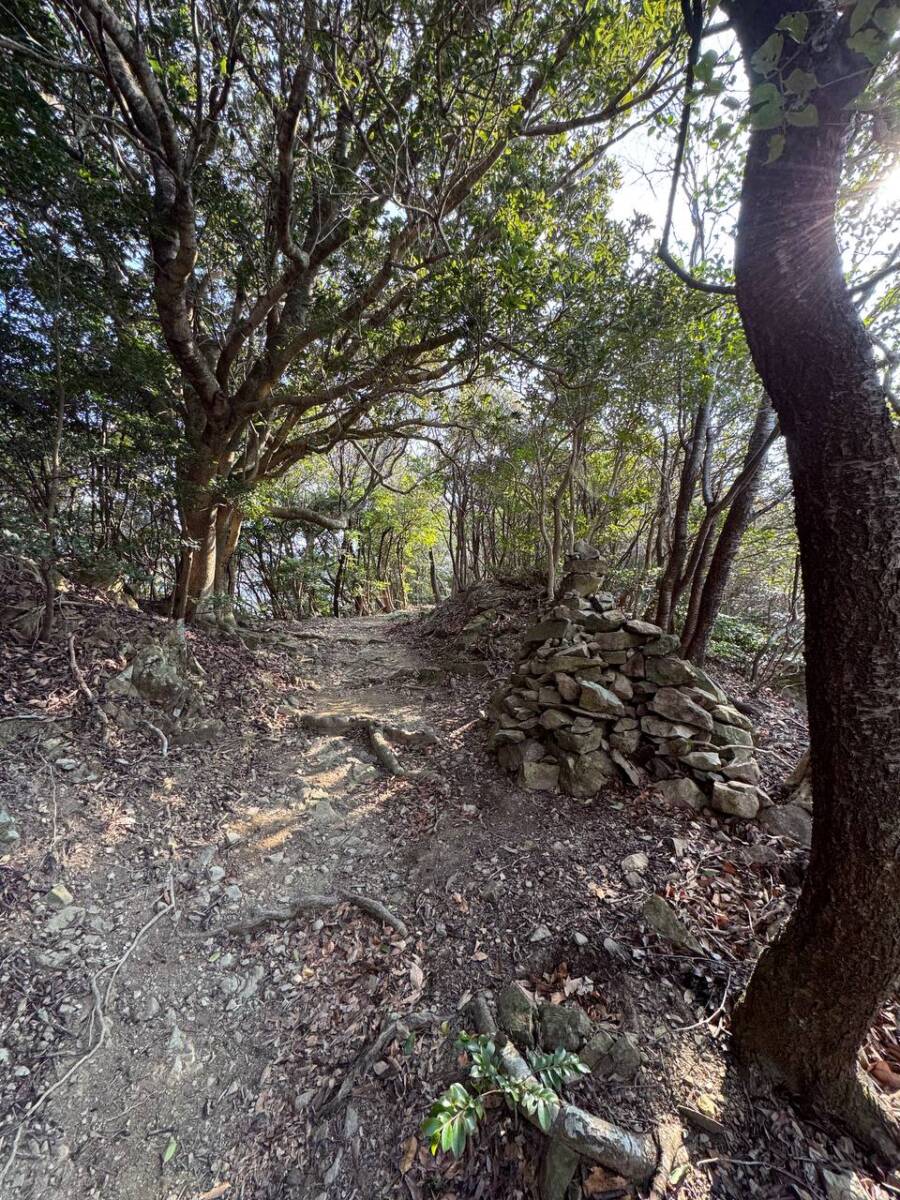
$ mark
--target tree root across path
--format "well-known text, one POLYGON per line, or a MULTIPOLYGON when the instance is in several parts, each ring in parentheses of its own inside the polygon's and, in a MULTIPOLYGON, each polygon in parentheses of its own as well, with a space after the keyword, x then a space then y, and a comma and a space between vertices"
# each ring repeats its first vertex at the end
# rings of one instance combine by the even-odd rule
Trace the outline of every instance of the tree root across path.
POLYGON ((382 767, 391 775, 398 777, 411 777, 418 773, 406 771, 389 743, 392 742, 407 746, 430 746, 438 743, 437 735, 431 730, 409 730, 369 718, 353 718, 340 714, 304 714, 301 719, 303 726, 315 732, 327 734, 349 734, 358 733, 367 736, 372 750, 382 767))
MULTIPOLYGON (((653 1134, 634 1134, 560 1099, 555 1105, 547 1135, 551 1141, 636 1183, 646 1183, 656 1174, 661 1160, 672 1154, 670 1137, 656 1139, 653 1134)), ((494 1017, 485 998, 479 995, 469 1007, 478 1032, 495 1038, 503 1069, 510 1078, 518 1082, 537 1081, 528 1065, 511 1041, 498 1032, 494 1017)), ((536 1128, 541 1128, 537 1115, 523 1113, 536 1128)), ((573 1161, 573 1174, 578 1162, 573 1161)))
POLYGON ((349 903, 392 928, 403 937, 409 936, 406 923, 378 900, 352 891, 342 890, 335 894, 313 894, 302 896, 288 909, 264 910, 252 917, 208 930, 196 931, 196 937, 209 937, 224 933, 235 934, 247 933, 271 923, 290 922, 305 912, 329 909, 344 903, 349 903))

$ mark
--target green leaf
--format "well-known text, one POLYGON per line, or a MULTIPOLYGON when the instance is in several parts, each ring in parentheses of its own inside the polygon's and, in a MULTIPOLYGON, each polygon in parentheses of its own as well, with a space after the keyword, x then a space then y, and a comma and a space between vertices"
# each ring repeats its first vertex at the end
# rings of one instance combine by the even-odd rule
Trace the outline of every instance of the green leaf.
POLYGON ((851 35, 855 35, 869 22, 879 5, 879 0, 857 0, 850 17, 850 31, 851 35))
POLYGON ((784 82, 784 89, 787 93, 805 98, 820 85, 814 72, 805 71, 796 67, 787 77, 784 82))
POLYGON ((900 7, 883 5, 876 10, 873 16, 873 23, 889 37, 893 35, 900 26, 900 7))
POLYGON ((803 109, 792 111, 788 110, 785 114, 786 121, 792 126, 805 127, 813 127, 818 125, 819 120, 817 107, 813 104, 808 104, 803 109))
POLYGON ((808 32, 809 22, 807 14, 802 11, 796 11, 785 15, 776 25, 776 29, 785 31, 796 43, 802 43, 805 39, 808 32))
POLYGON ((174 1157, 178 1150, 178 1144, 174 1136, 171 1135, 163 1153, 162 1159, 163 1165, 168 1164, 174 1157))
POLYGON ((769 36, 751 57, 752 66, 760 75, 767 76, 773 74, 776 69, 784 47, 784 38, 781 33, 775 32, 769 36))
POLYGON ((767 164, 774 163, 782 156, 786 142, 785 134, 779 132, 771 135, 768 142, 768 152, 767 164))
POLYGON ((781 101, 777 103, 771 102, 762 106, 753 112, 750 119, 751 127, 755 130, 764 130, 776 128, 782 124, 784 114, 781 101))
POLYGON ((877 65, 885 54, 888 46, 888 41, 879 30, 870 27, 862 30, 848 39, 847 44, 849 48, 867 58, 872 65, 877 65))

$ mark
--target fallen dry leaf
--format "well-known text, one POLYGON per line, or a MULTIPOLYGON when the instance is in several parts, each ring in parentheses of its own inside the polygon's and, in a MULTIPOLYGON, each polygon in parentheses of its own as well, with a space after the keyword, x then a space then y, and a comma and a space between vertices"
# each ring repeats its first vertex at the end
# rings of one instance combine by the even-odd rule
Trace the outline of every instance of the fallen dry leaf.
POLYGON ((411 1168, 415 1159, 418 1149, 418 1144, 416 1136, 412 1135, 403 1143, 403 1153, 401 1158, 400 1167, 401 1174, 406 1174, 411 1168))

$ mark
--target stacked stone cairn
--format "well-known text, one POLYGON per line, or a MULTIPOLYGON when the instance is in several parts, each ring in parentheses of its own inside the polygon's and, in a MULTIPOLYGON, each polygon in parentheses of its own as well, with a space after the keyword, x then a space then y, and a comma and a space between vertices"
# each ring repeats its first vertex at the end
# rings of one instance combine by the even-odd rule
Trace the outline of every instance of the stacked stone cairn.
POLYGON ((676 656, 679 638, 646 621, 634 619, 616 606, 613 596, 600 590, 599 552, 581 541, 567 561, 558 601, 525 634, 523 651, 515 673, 491 701, 491 744, 502 766, 517 774, 519 784, 531 790, 560 791, 579 798, 592 797, 612 782, 624 780, 640 788, 651 783, 673 803, 699 810, 707 806, 729 816, 751 819, 770 801, 758 786, 760 771, 755 759, 751 722, 729 702, 727 695, 699 668, 676 656))

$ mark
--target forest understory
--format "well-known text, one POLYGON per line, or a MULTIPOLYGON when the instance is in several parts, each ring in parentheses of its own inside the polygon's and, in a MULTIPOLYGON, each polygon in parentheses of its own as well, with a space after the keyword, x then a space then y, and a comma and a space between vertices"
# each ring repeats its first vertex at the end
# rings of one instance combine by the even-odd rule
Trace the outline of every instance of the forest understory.
MULTIPOLYGON (((590 802, 518 789, 487 751, 485 709, 511 642, 461 649, 452 610, 268 624, 235 634, 196 628, 186 634, 214 744, 183 745, 135 708, 127 731, 110 685, 135 647, 163 640, 169 624, 74 587, 63 598, 55 638, 43 647, 3 643, 2 806, 21 835, 0 857, 0 1024, 4 1061, 0 1087, 1 1193, 12 1200, 102 1197, 120 1200, 536 1197, 546 1139, 502 1106, 492 1108, 462 1158, 430 1153, 420 1127, 437 1095, 467 1074, 453 1035, 471 1024, 468 1002, 517 980, 541 1000, 579 1009, 618 1036, 616 1059, 569 1089, 578 1105, 638 1133, 675 1121, 685 1147, 654 1194, 683 1197, 886 1198, 900 1187, 836 1129, 767 1090, 753 1095, 727 1056, 729 1014, 763 945, 774 935, 798 895, 808 851, 760 828, 664 807, 652 791, 611 787, 590 802), (386 772, 367 734, 369 723, 436 735, 395 747, 401 775, 386 772), (653 895, 662 896, 697 941, 695 950, 658 936, 642 912, 653 895), (322 727, 328 714, 352 719, 346 734, 322 727), (281 919, 309 895, 323 902, 281 919)), ((786 699, 765 691, 754 697, 759 758, 772 796, 806 747, 803 713, 786 699)), ((864 1051, 865 1063, 889 1087, 900 1062, 897 1008, 888 1008, 864 1051)), ((569 1195, 617 1197, 647 1195, 606 1169, 585 1162, 569 1195)), ((716 671, 734 699, 744 695, 739 677, 716 671)))

